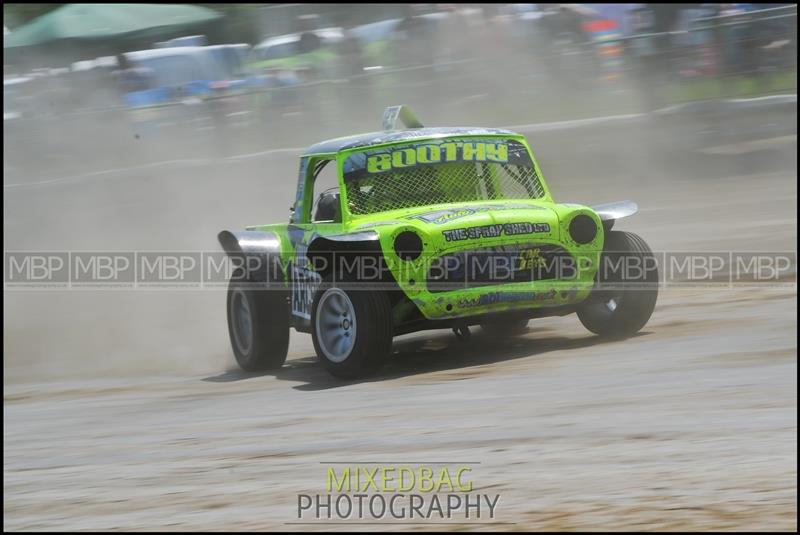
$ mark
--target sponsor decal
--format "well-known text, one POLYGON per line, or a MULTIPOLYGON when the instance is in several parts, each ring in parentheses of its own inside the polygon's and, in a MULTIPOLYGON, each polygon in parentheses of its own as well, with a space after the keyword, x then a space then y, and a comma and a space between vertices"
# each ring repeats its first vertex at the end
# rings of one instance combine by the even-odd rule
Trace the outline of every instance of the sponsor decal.
POLYGON ((462 162, 487 162, 508 163, 508 143, 503 142, 465 141, 450 141, 442 143, 430 143, 396 149, 367 156, 366 169, 368 173, 378 173, 415 166, 421 164, 428 164, 462 162))
POLYGON ((494 292, 488 293, 472 298, 463 298, 456 301, 459 308, 469 308, 486 306, 495 304, 506 303, 529 302, 533 301, 550 300, 556 297, 556 291, 552 289, 546 292, 494 292))
POLYGON ((526 209, 541 210, 541 207, 525 204, 495 204, 473 207, 451 208, 413 215, 405 217, 408 219, 414 219, 434 224, 439 225, 467 216, 488 211, 495 211, 517 209, 526 209))
POLYGON ((401 176, 406 172, 422 166, 443 166, 446 171, 449 164, 483 164, 493 166, 510 166, 529 169, 533 172, 534 165, 526 147, 518 141, 509 139, 458 139, 447 138, 422 141, 418 143, 372 148, 350 154, 342 164, 345 183, 358 182, 366 178, 379 176, 383 174, 401 176))
POLYGON ((519 259, 520 265, 519 270, 528 270, 538 268, 547 268, 548 264, 547 260, 541 253, 541 249, 537 248, 530 249, 524 249, 520 252, 519 259))
POLYGON ((550 232, 550 227, 548 223, 536 223, 521 222, 517 223, 493 224, 489 225, 463 228, 441 231, 447 242, 483 238, 494 238, 504 235, 508 236, 550 232))

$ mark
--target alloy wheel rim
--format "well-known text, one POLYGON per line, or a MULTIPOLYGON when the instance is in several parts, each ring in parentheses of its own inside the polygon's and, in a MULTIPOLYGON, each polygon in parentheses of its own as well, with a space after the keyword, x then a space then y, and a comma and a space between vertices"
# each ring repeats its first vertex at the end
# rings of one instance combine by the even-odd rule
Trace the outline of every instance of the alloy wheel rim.
POLYGON ((330 288, 322 295, 317 306, 315 325, 318 342, 322 351, 326 358, 335 363, 340 363, 348 358, 354 346, 357 327, 354 308, 352 302, 345 292, 337 288, 330 288))

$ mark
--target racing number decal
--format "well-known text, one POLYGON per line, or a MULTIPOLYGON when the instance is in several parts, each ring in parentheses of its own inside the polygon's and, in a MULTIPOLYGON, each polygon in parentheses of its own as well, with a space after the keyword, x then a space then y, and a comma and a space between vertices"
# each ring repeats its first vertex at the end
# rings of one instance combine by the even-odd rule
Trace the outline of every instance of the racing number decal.
POLYGON ((310 321, 311 315, 311 307, 315 293, 321 282, 321 276, 316 272, 307 268, 308 262, 307 252, 308 244, 319 234, 297 225, 290 225, 288 230, 290 240, 295 249, 294 261, 289 261, 288 269, 291 291, 291 314, 310 321))
POLYGON ((314 295, 321 282, 321 278, 319 274, 311 270, 297 266, 295 263, 290 263, 291 291, 291 310, 293 315, 310 320, 311 316, 311 307, 314 295))

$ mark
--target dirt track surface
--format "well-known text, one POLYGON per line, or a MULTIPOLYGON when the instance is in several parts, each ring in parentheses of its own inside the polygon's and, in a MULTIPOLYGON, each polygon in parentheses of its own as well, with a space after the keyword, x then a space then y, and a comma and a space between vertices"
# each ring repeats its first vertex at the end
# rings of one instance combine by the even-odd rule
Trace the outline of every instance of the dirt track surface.
POLYGON ((332 379, 312 361, 307 346, 295 346, 290 363, 277 374, 247 375, 233 371, 202 377, 132 381, 102 381, 7 388, 5 402, 5 529, 240 529, 295 528, 297 494, 324 492, 326 462, 427 462, 437 460, 480 462, 473 472, 476 485, 501 494, 496 520, 534 529, 793 529, 796 525, 796 294, 784 291, 675 291, 664 294, 654 318, 641 335, 622 342, 601 342, 581 329, 574 317, 536 321, 528 334, 500 346, 476 334, 469 346, 459 345, 449 333, 399 340, 393 364, 373 381, 346 385, 332 379))
MULTIPOLYGON (((652 320, 639 335, 623 341, 605 342, 589 334, 573 316, 532 321, 526 335, 500 342, 475 334, 470 344, 459 344, 448 330, 418 334, 396 339, 393 361, 378 377, 359 383, 336 382, 315 364, 309 337, 293 334, 288 364, 277 373, 249 375, 234 370, 225 325, 223 291, 7 291, 4 296, 4 529, 333 529, 337 526, 295 525, 298 493, 324 493, 326 462, 387 463, 473 462, 476 488, 501 494, 495 527, 506 529, 797 529, 797 328, 796 286, 780 287, 663 289, 652 320)), ((226 162, 225 167, 186 165, 128 172, 41 189, 9 189, 3 209, 7 250, 218 249, 213 237, 218 230, 284 218, 294 187, 295 161, 292 153, 226 162), (264 182, 263 169, 287 179, 264 182)), ((587 145, 576 159, 542 148, 545 173, 558 200, 591 203, 634 198, 642 211, 619 227, 640 233, 656 251, 794 251, 796 247, 796 148, 794 172, 721 176, 626 173, 632 161, 618 158, 620 169, 606 148, 595 150, 608 160, 592 168, 592 147, 587 145)), ((424 525, 425 529, 469 529, 472 525, 424 525)))

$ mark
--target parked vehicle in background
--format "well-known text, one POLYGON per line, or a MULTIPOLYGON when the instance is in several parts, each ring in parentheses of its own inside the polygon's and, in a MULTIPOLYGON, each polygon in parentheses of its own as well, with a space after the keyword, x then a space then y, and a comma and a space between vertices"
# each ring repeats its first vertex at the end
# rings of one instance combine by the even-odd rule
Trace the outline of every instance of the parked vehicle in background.
POLYGON ((229 74, 237 70, 235 59, 239 57, 235 49, 228 53, 225 48, 205 47, 170 47, 126 53, 123 55, 127 64, 119 74, 124 87, 126 104, 131 107, 137 107, 161 104, 189 97, 208 97, 216 91, 228 88, 229 74), (226 58, 235 58, 231 63, 226 62, 226 58))
POLYGON ((235 44, 213 45, 205 48, 214 59, 222 68, 224 79, 216 81, 212 83, 212 89, 216 91, 223 90, 233 90, 245 88, 254 85, 259 85, 249 78, 245 65, 246 61, 251 49, 250 45, 245 43, 235 44))
POLYGON ((344 34, 341 28, 324 28, 322 29, 295 33, 269 38, 254 47, 248 61, 248 66, 256 73, 264 73, 275 74, 288 71, 301 76, 297 79, 313 77, 313 73, 321 73, 330 72, 332 65, 337 59, 337 55, 333 47, 344 39, 344 34))
POLYGON ((166 41, 155 43, 154 47, 157 48, 180 47, 189 46, 207 46, 207 38, 203 35, 194 35, 192 36, 185 36, 168 40, 166 41))

